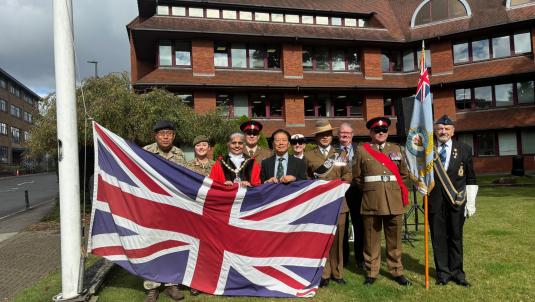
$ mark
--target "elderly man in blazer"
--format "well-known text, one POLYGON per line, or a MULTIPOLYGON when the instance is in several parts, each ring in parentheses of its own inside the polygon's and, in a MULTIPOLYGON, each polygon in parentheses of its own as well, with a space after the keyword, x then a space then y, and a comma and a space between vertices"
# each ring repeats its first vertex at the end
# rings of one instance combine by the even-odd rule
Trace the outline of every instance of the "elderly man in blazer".
POLYGON ((290 139, 290 135, 286 130, 278 129, 272 134, 273 147, 275 155, 262 161, 261 168, 261 179, 262 183, 287 183, 299 180, 307 180, 305 162, 301 159, 297 158, 293 156, 289 156, 288 152, 290 139))
MULTIPOLYGON (((340 179, 351 182, 351 172, 348 164, 344 160, 340 158, 340 153, 331 145, 333 138, 333 129, 328 120, 318 120, 316 123, 315 137, 317 145, 314 149, 306 152, 304 156, 307 168, 308 178, 330 180, 340 179)), ((342 284, 346 283, 343 277, 343 241, 346 217, 349 210, 345 198, 340 209, 337 231, 321 278, 320 287, 328 286, 330 280, 342 284)))
POLYGON ((472 162, 472 150, 468 145, 451 139, 454 134, 454 122, 445 114, 435 122, 434 132, 436 141, 437 153, 434 166, 435 172, 435 185, 429 195, 429 219, 437 278, 436 285, 445 285, 451 280, 460 285, 466 287, 470 286, 466 279, 463 267, 463 247, 462 240, 465 217, 469 217, 475 213, 475 201, 478 189, 472 162))
POLYGON ((388 134, 388 128, 392 122, 386 117, 378 117, 370 119, 365 126, 370 129, 371 143, 366 143, 359 145, 353 169, 353 180, 362 190, 361 214, 364 226, 364 256, 367 274, 364 285, 373 285, 380 271, 381 253, 381 232, 384 227, 386 243, 387 266, 390 273, 397 283, 404 286, 412 284, 403 274, 403 268, 401 260, 402 250, 401 239, 402 217, 404 210, 404 205, 408 204, 408 190, 403 182, 408 176, 407 165, 398 144, 387 142, 388 134))

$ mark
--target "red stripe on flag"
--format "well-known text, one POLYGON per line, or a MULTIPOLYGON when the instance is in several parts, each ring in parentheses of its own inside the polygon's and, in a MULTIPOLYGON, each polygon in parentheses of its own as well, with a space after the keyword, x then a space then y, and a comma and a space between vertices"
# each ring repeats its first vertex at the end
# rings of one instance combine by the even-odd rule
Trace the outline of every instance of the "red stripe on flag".
POLYGON ((303 297, 307 295, 311 292, 315 292, 313 293, 317 292, 317 288, 313 288, 309 290, 301 293, 297 293, 298 298, 299 297, 303 297))
POLYGON ((98 132, 99 136, 118 157, 135 176, 150 190, 155 193, 170 196, 166 191, 165 191, 144 172, 127 154, 108 137, 100 127, 99 125, 95 123, 95 130, 98 132))
POLYGON ((141 258, 149 256, 158 252, 162 250, 182 246, 187 245, 187 243, 179 241, 173 240, 165 240, 167 241, 160 242, 144 248, 127 250, 120 246, 112 246, 93 249, 92 252, 93 254, 102 256, 125 255, 131 259, 141 258))
POLYGON ((293 278, 282 272, 270 266, 253 266, 257 269, 263 273, 272 277, 295 289, 302 289, 306 287, 307 286, 299 282, 293 278))
POLYGON ((312 189, 307 191, 303 194, 298 196, 283 203, 259 212, 241 218, 241 219, 248 220, 259 221, 273 216, 281 213, 285 211, 307 202, 311 199, 332 189, 340 185, 342 181, 338 179, 316 187, 312 189))

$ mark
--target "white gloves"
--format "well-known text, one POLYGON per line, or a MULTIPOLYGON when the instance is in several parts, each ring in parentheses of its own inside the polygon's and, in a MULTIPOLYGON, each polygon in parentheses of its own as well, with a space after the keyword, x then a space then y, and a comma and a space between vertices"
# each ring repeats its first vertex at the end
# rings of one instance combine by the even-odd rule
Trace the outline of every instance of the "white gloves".
POLYGON ((478 185, 467 185, 466 188, 467 201, 466 203, 464 216, 469 218, 470 217, 474 215, 476 211, 476 205, 475 207, 477 193, 478 191, 478 185))

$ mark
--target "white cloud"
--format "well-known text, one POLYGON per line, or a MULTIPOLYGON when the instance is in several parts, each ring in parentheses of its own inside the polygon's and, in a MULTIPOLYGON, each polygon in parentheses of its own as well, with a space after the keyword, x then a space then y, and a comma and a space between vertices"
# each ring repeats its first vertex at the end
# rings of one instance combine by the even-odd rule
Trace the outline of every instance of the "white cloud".
MULTIPOLYGON (((40 94, 45 94, 55 89, 54 74, 53 35, 53 1, 35 0, 1 0, 0 5, 0 28, 2 32, 2 38, 0 44, 0 67, 31 89, 40 94)), ((73 0, 76 52, 79 75, 78 80, 94 75, 94 65, 86 63, 89 59, 98 61, 98 69, 99 75, 130 70, 130 53, 126 25, 137 16, 137 0, 73 0)))

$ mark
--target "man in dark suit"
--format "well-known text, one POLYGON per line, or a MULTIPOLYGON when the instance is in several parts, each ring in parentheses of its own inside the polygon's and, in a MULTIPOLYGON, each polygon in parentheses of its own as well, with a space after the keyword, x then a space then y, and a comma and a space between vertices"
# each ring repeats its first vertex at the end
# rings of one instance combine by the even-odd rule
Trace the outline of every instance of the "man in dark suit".
MULTIPOLYGON (((363 242, 364 238, 363 223, 360 211, 362 196, 362 192, 356 184, 352 183, 345 196, 348 205, 351 218, 351 223, 353 227, 353 234, 354 240, 353 244, 354 250, 354 256, 357 269, 364 269, 363 242)), ((338 132, 339 144, 334 147, 338 150, 342 157, 347 163, 351 171, 357 148, 357 144, 352 142, 353 140, 354 131, 352 127, 349 123, 345 122, 340 125, 338 132)), ((343 245, 344 265, 345 266, 349 260, 349 242, 348 221, 349 215, 346 218, 346 229, 344 233, 343 245)))
POLYGON ((286 130, 280 129, 274 132, 272 136, 275 155, 262 161, 261 168, 261 179, 262 183, 287 183, 299 180, 306 180, 306 168, 304 160, 295 157, 288 154, 290 135, 286 130))
POLYGON ((435 185, 429 195, 429 219, 437 278, 437 285, 445 285, 451 280, 462 286, 469 287, 463 268, 463 253, 462 236, 465 217, 469 217, 475 214, 475 200, 478 188, 472 162, 472 149, 468 145, 450 139, 454 134, 454 122, 445 114, 435 122, 434 132, 437 145, 435 164, 435 185))

